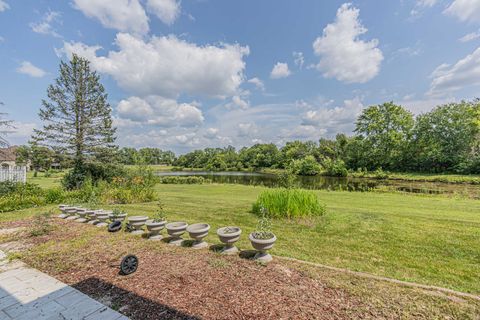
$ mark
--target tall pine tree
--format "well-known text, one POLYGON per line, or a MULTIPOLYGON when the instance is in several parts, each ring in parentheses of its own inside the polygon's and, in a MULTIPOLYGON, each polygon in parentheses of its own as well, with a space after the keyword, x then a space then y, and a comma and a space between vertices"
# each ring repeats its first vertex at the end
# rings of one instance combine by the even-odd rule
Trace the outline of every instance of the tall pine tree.
POLYGON ((48 100, 43 100, 39 115, 44 124, 42 129, 35 130, 33 140, 40 145, 47 146, 61 153, 71 156, 74 161, 76 169, 81 169, 87 160, 96 158, 100 155, 104 155, 110 150, 114 150, 115 133, 116 129, 112 127, 111 108, 107 101, 107 95, 97 72, 91 70, 89 61, 74 54, 69 64, 62 61, 60 65, 60 74, 53 84, 48 87, 47 92, 48 100))

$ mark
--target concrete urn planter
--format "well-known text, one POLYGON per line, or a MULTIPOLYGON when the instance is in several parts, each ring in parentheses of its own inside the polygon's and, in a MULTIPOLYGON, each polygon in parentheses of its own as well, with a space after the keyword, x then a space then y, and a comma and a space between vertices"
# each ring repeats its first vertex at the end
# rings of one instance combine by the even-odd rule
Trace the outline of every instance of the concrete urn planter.
POLYGON ((144 233, 143 229, 142 229, 146 222, 147 222, 148 218, 147 216, 130 216, 132 217, 128 217, 128 222, 132 229, 131 233, 134 234, 142 234, 144 233))
POLYGON ((80 217, 77 214, 77 210, 82 208, 73 207, 69 207, 65 209, 65 211, 68 216, 68 217, 64 218, 67 220, 74 220, 80 217))
POLYGON ((66 209, 71 206, 63 204, 61 204, 58 206, 61 212, 61 214, 57 216, 59 217, 58 218, 66 219, 64 218, 68 217, 67 212, 66 214, 66 209))
POLYGON ((86 211, 86 215, 87 223, 92 224, 94 224, 91 222, 96 220, 96 211, 91 209, 87 210, 86 211))
POLYGON ((160 221, 148 220, 146 223, 147 230, 149 231, 149 239, 152 240, 161 240, 163 237, 160 233, 164 228, 166 224, 166 220, 160 221))
POLYGON ((107 220, 108 220, 110 215, 112 212, 110 211, 98 210, 95 215, 98 222, 95 225, 98 227, 105 227, 108 225, 107 220))
POLYGON ((218 234, 220 241, 226 246, 219 252, 222 254, 234 254, 238 253, 238 248, 234 245, 240 238, 242 231, 239 227, 229 226, 230 227, 225 227, 217 229, 217 236, 218 234))
POLYGON ((183 240, 181 237, 187 229, 188 225, 186 222, 173 222, 166 224, 167 233, 168 233, 170 237, 169 244, 172 245, 180 246, 182 244, 183 240))
POLYGON ((190 236, 192 238, 195 240, 192 245, 192 248, 197 249, 205 248, 209 245, 203 240, 208 234, 210 227, 210 225, 205 223, 196 223, 198 224, 193 224, 188 226, 187 229, 186 229, 190 236))
POLYGON ((266 252, 272 248, 277 239, 275 235, 273 235, 273 237, 269 239, 258 239, 254 237, 255 233, 250 233, 249 238, 254 249, 258 251, 254 258, 256 260, 263 263, 267 263, 271 261, 273 257, 269 254, 266 252))
POLYGON ((112 214, 114 213, 110 214, 109 218, 112 222, 117 221, 123 222, 126 218, 127 217, 127 213, 125 213, 119 214, 115 216, 112 214))
POLYGON ((82 208, 78 208, 77 211, 77 215, 80 217, 74 221, 76 222, 83 223, 87 222, 86 214, 87 210, 87 209, 82 208))

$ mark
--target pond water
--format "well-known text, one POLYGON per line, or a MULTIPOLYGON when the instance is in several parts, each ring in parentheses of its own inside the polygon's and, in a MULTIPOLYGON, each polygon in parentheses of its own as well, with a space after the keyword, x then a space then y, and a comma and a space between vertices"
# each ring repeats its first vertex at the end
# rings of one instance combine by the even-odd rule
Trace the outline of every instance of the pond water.
MULTIPOLYGON (((392 190, 414 193, 439 194, 448 193, 456 193, 470 196, 476 198, 480 197, 480 187, 467 184, 459 184, 428 182, 423 182, 396 180, 380 180, 361 178, 347 178, 316 176, 309 177, 305 176, 298 176, 296 179, 296 185, 301 188, 309 189, 340 190, 357 191, 364 192, 384 188, 392 190)), ((271 174, 248 172, 218 172, 196 171, 169 171, 164 172, 157 172, 157 176, 201 176, 215 183, 254 185, 270 187, 278 187, 279 183, 277 175, 271 174)))

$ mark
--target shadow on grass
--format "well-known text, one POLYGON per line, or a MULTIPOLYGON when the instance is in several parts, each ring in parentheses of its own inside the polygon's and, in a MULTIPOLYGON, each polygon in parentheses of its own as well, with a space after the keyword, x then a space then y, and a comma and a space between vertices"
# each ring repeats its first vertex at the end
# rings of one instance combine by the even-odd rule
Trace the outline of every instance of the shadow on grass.
POLYGON ((187 314, 163 304, 154 301, 136 294, 132 292, 116 286, 101 279, 91 277, 73 285, 73 287, 99 301, 105 303, 107 300, 109 307, 122 313, 131 319, 147 320, 152 319, 194 320, 198 320, 201 318, 187 314))

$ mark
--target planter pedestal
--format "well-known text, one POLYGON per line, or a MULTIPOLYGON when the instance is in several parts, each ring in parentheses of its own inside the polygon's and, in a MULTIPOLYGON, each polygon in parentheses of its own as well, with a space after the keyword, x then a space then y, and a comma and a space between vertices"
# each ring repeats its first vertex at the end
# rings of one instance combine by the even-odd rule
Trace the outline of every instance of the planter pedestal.
POLYGON ((100 227, 104 227, 108 226, 107 220, 109 219, 109 215, 112 213, 109 211, 100 211, 96 213, 96 217, 98 222, 95 225, 95 226, 100 227))
POLYGON ((66 213, 66 209, 70 207, 67 205, 62 204, 58 206, 60 207, 59 208, 61 212, 62 213, 58 215, 58 218, 64 219, 68 217, 68 214, 66 213))
POLYGON ((79 208, 71 207, 66 209, 66 213, 68 216, 64 219, 67 220, 74 220, 80 217, 76 214, 78 209, 79 208))
POLYGON ((255 254, 254 259, 254 260, 258 261, 262 263, 267 263, 273 260, 272 256, 270 254, 264 251, 259 251, 255 254))
POLYGON ((158 241, 163 239, 163 236, 159 233, 164 229, 166 222, 167 221, 160 221, 156 222, 152 220, 148 220, 146 223, 147 230, 149 231, 149 240, 154 240, 158 241))
POLYGON ((221 254, 230 255, 237 254, 239 251, 235 244, 240 238, 242 231, 239 227, 229 226, 230 227, 225 227, 217 229, 217 235, 218 235, 221 242, 225 245, 220 252, 221 254))
POLYGON ((201 249, 206 248, 208 247, 208 243, 203 240, 208 234, 209 228, 210 230, 210 225, 203 223, 198 223, 188 226, 186 230, 189 232, 190 237, 194 239, 195 240, 192 245, 193 250, 194 249, 201 249))
POLYGON ((171 222, 173 223, 168 223, 166 226, 167 231, 170 237, 168 243, 169 245, 180 246, 182 245, 183 241, 182 237, 181 237, 187 228, 188 224, 185 222, 171 222))
POLYGON ((78 212, 77 213, 79 217, 79 218, 75 220, 75 222, 82 223, 88 222, 87 221, 86 214, 86 209, 80 209, 76 211, 78 212))
POLYGON ((142 235, 144 232, 144 230, 142 229, 146 222, 147 222, 148 218, 147 216, 130 216, 132 217, 128 217, 128 222, 133 231, 129 232, 134 235, 142 235))

